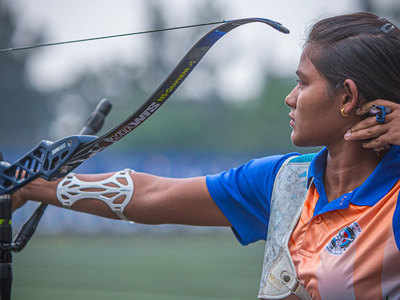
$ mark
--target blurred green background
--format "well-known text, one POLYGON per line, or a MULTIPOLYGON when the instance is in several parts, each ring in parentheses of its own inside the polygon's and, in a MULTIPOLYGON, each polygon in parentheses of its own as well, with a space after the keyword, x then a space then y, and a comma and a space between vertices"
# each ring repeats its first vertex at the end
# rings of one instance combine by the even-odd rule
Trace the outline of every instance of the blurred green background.
POLYGON ((256 299, 263 255, 263 243, 258 243, 242 248, 230 232, 213 232, 192 234, 175 232, 167 234, 138 234, 119 236, 91 236, 35 237, 27 250, 15 255, 14 274, 14 299, 49 299, 68 300, 95 299, 99 300, 118 299, 138 299, 179 300, 256 299))

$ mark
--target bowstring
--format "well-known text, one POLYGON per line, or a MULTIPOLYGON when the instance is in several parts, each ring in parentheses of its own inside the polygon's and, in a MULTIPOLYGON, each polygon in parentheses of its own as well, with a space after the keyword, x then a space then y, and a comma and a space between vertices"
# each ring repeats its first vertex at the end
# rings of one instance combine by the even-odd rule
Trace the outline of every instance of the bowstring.
POLYGON ((60 45, 76 43, 105 39, 121 37, 137 35, 144 34, 176 30, 190 28, 203 26, 207 26, 225 23, 227 22, 224 20, 220 21, 205 23, 190 25, 172 27, 143 31, 128 33, 111 35, 95 37, 81 39, 71 40, 59 42, 53 42, 24 46, 21 47, 5 48, 0 49, 0 54, 5 54, 17 51, 34 49, 44 47, 60 45))

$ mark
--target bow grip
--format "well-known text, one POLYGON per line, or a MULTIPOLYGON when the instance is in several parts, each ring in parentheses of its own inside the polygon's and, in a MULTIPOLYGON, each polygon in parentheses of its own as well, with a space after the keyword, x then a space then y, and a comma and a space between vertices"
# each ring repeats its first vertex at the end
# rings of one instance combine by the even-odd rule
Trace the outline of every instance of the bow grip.
POLYGON ((95 136, 80 135, 82 136, 70 136, 54 142, 47 141, 43 140, 40 144, 17 161, 11 165, 5 162, 0 162, 0 195, 9 194, 38 177, 41 177, 47 180, 52 180, 63 176, 69 173, 72 169, 72 167, 66 165, 69 159, 80 147, 97 139, 97 137, 95 136))

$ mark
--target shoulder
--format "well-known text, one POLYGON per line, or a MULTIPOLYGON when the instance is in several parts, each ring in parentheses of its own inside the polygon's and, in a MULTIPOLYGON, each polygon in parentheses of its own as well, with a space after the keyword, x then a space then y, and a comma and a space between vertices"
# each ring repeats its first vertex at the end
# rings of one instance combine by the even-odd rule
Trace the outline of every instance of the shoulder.
POLYGON ((288 158, 298 156, 298 153, 288 153, 290 154, 268 156, 250 160, 246 163, 239 166, 214 175, 208 175, 206 180, 208 188, 211 194, 215 196, 219 195, 223 195, 229 192, 229 194, 239 194, 243 196, 246 195, 246 198, 254 198, 256 194, 259 199, 265 199, 265 196, 270 194, 276 175, 282 165, 288 158))
POLYGON ((211 179, 216 179, 229 181, 233 181, 242 180, 243 178, 252 179, 258 182, 264 182, 267 178, 271 179, 274 178, 277 172, 286 160, 292 157, 298 157, 299 153, 290 153, 288 154, 268 156, 253 159, 239 166, 222 172, 215 175, 207 176, 211 179))
POLYGON ((290 175, 294 172, 299 172, 303 174, 299 177, 305 177, 307 174, 310 166, 315 157, 318 153, 307 153, 309 154, 298 155, 294 155, 287 157, 278 164, 276 165, 279 167, 275 171, 274 177, 276 180, 280 173, 283 176, 287 176, 288 171, 290 175))

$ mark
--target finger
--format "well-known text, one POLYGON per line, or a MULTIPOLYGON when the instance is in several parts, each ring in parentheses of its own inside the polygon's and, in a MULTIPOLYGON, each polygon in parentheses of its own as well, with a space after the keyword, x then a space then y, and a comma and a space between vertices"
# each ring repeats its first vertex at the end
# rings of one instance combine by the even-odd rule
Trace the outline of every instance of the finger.
POLYGON ((351 131, 346 132, 345 137, 344 135, 345 140, 363 140, 375 138, 380 136, 386 133, 388 129, 384 126, 380 125, 376 125, 376 121, 374 126, 359 130, 355 131, 351 130, 351 131))
POLYGON ((391 145, 389 144, 384 145, 386 146, 375 148, 373 148, 373 151, 378 152, 390 149, 391 147, 391 145))
POLYGON ((356 131, 371 127, 377 125, 376 119, 373 115, 372 117, 369 117, 357 123, 353 126, 351 128, 351 132, 356 132, 356 131))
POLYGON ((380 152, 386 149, 385 148, 385 147, 381 147, 377 148, 375 148, 372 150, 376 152, 380 152))
POLYGON ((370 108, 374 105, 382 105, 389 108, 393 111, 395 109, 399 107, 399 104, 398 104, 394 102, 382 99, 378 99, 373 101, 372 101, 365 104, 360 108, 356 110, 356 115, 363 115, 369 112, 370 108))
MULTIPOLYGON (((372 116, 360 121, 351 127, 351 132, 356 132, 356 131, 370 127, 372 127, 377 125, 376 116, 372 116)), ((385 118, 385 125, 393 120, 396 119, 396 116, 394 115, 387 115, 385 118)), ((380 125, 382 125, 383 124, 378 124, 380 125)))
POLYGON ((370 149, 378 149, 383 147, 387 147, 389 144, 387 141, 386 137, 383 135, 380 136, 372 140, 362 144, 363 148, 370 149))

